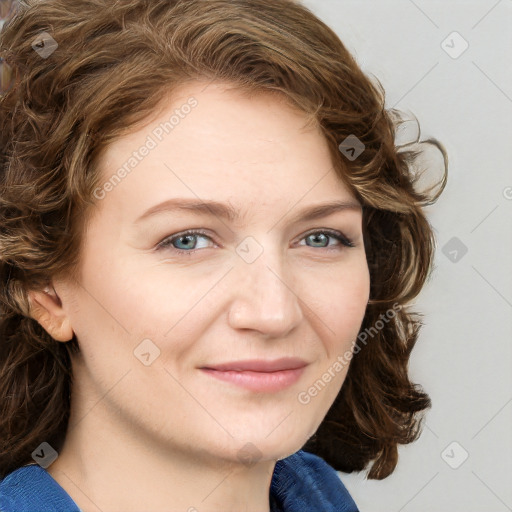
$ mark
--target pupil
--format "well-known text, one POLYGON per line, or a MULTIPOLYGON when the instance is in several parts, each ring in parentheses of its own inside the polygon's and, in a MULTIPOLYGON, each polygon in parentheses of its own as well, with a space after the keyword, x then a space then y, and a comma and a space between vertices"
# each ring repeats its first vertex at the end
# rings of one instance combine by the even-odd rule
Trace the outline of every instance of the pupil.
POLYGON ((193 236, 191 235, 187 235, 182 237, 181 236, 181 240, 185 240, 185 245, 187 245, 187 241, 189 242, 193 242, 193 236))
POLYGON ((313 237, 314 243, 322 243, 322 240, 325 241, 325 236, 324 234, 320 234, 318 235, 312 235, 313 237), (319 238, 321 240, 318 242, 319 238))

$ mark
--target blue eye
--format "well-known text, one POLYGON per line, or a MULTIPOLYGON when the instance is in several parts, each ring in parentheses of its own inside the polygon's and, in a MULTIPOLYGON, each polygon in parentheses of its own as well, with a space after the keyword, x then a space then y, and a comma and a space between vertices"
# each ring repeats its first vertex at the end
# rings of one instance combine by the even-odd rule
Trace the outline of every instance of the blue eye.
POLYGON ((313 243, 318 243, 322 244, 327 241, 327 246, 321 245, 314 245, 310 247, 329 248, 332 246, 329 243, 329 238, 336 240, 346 247, 354 247, 353 242, 346 237, 340 232, 334 230, 326 229, 312 232, 306 235, 303 240, 309 239, 314 241, 313 243))
MULTIPOLYGON (((183 255, 193 253, 200 249, 208 248, 207 246, 197 247, 197 241, 199 237, 213 242, 211 238, 204 233, 206 232, 199 230, 189 230, 166 238, 159 243, 157 249, 169 249, 183 255)), ((325 229, 311 232, 305 235, 301 240, 309 240, 314 242, 312 243, 321 245, 308 245, 308 247, 319 248, 330 250, 335 250, 340 248, 340 244, 329 244, 330 239, 334 239, 339 242, 342 246, 349 247, 355 247, 355 245, 345 236, 340 232, 335 230, 325 229)))
POLYGON ((160 248, 170 248, 182 253, 185 252, 192 252, 196 250, 197 240, 198 237, 205 238, 211 241, 211 238, 204 234, 204 232, 196 230, 190 230, 180 234, 169 237, 165 239, 157 245, 160 248), (175 242, 176 242, 182 246, 175 247, 175 242))

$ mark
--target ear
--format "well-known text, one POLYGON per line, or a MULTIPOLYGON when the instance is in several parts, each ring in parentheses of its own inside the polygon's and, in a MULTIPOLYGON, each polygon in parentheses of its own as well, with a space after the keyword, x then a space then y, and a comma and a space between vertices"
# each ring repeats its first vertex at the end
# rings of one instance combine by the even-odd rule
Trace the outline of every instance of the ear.
POLYGON ((30 316, 36 320, 55 340, 63 342, 70 341, 74 335, 69 318, 63 307, 60 299, 52 286, 48 286, 44 291, 29 291, 28 294, 30 305, 30 316))

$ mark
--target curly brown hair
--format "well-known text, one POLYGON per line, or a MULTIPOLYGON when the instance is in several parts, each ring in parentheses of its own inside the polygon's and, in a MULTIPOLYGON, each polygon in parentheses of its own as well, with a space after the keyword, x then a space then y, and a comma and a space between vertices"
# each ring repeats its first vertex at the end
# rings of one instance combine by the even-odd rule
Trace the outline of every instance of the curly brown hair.
POLYGON ((53 339, 32 316, 28 290, 42 290, 56 275, 79 277, 82 234, 95 204, 94 191, 100 183, 99 162, 108 145, 154 112, 164 96, 186 82, 201 79, 229 82, 247 91, 275 91, 319 124, 327 140, 336 172, 363 205, 364 239, 370 275, 370 301, 360 330, 373 329, 370 341, 353 356, 343 387, 319 428, 302 449, 319 455, 339 471, 361 471, 373 460, 368 478, 381 479, 393 473, 398 457, 397 445, 413 442, 420 435, 420 413, 431 405, 429 396, 408 378, 408 360, 422 324, 418 314, 408 310, 408 303, 419 294, 430 272, 435 245, 433 231, 422 208, 435 201, 446 184, 447 162, 445 149, 435 140, 428 140, 444 154, 444 169, 440 181, 431 190, 417 190, 414 163, 420 151, 416 145, 400 150, 395 146, 398 112, 385 108, 383 87, 365 75, 335 33, 304 6, 291 0, 58 0, 30 0, 21 4, 19 11, 0 33, 0 57, 12 68, 16 81, 0 98, 0 478, 31 461, 31 453, 43 440, 59 448, 63 442, 69 417, 72 384, 71 355, 80 350, 76 336, 66 344, 53 339), (338 148, 350 134, 364 144, 364 150, 356 159, 348 159, 338 148), (395 304, 395 314, 384 323, 382 317, 395 304), (46 47, 34 43, 46 37, 46 47), (40 48, 53 51, 43 57, 40 48))

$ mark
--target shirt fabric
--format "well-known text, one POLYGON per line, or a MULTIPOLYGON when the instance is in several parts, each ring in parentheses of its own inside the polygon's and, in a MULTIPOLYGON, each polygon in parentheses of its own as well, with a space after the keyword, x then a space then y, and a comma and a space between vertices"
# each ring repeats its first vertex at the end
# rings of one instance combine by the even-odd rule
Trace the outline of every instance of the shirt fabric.
MULTIPOLYGON (((335 470, 321 458, 313 454, 300 450, 290 456, 276 462, 271 482, 269 499, 271 512, 360 512, 335 470)), ((0 483, 0 512, 82 512, 69 495, 44 468, 36 464, 31 464, 17 469, 6 476, 0 483)))

